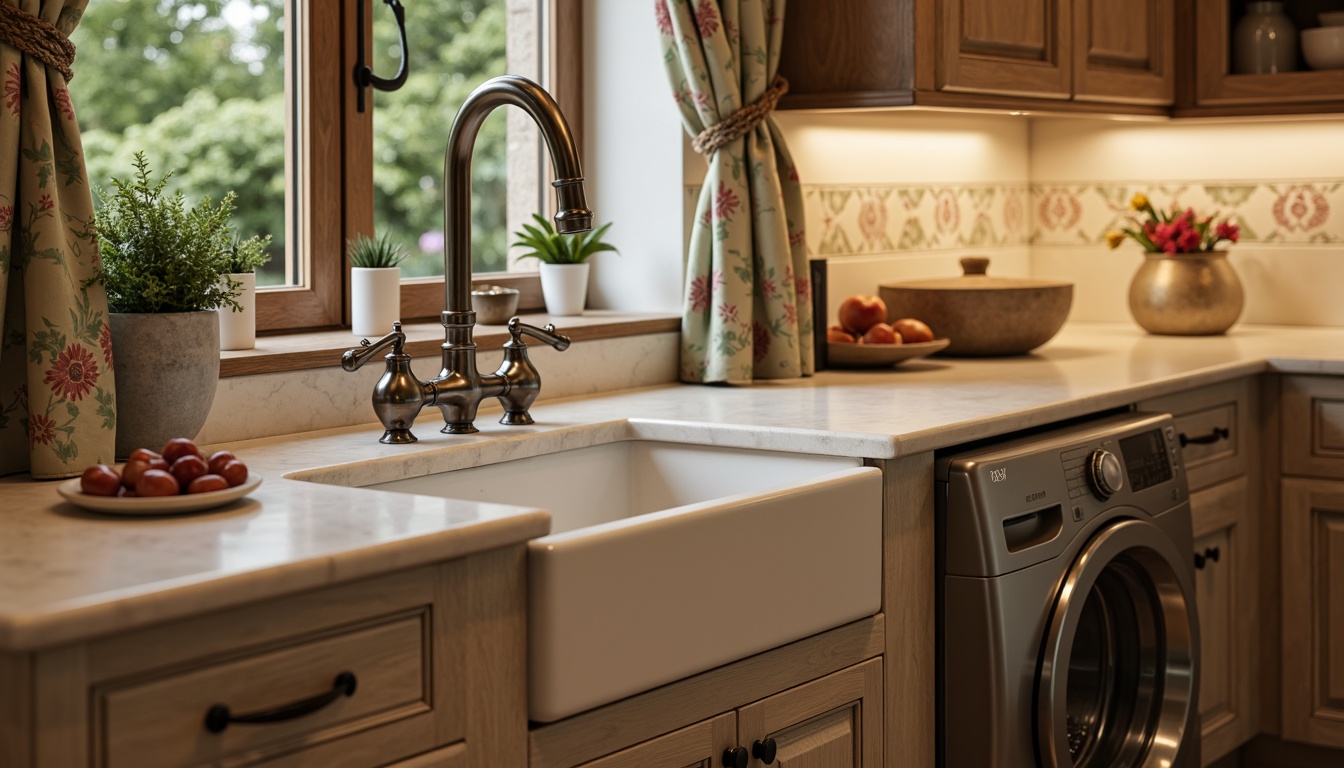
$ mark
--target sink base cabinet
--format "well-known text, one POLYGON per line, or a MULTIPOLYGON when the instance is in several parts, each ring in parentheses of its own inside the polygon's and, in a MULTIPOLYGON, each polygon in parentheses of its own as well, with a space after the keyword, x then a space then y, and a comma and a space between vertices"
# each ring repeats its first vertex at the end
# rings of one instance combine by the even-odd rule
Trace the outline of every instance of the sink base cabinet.
POLYGON ((364 767, 394 763, 459 767, 521 765, 525 763, 524 548, 517 546, 66 646, 0 658, 0 765, 27 768, 151 768, 188 765, 364 767), (284 717, 261 718, 291 704, 284 717))

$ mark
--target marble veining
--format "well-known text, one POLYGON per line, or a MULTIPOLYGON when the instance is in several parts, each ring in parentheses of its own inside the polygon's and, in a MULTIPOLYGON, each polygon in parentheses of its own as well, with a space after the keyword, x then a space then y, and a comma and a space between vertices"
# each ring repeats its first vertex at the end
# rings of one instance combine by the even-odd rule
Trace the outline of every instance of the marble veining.
MULTIPOLYGON (((1127 324, 1071 324, 1034 354, 1008 359, 917 359, 888 370, 826 371, 811 378, 738 387, 665 384, 602 394, 552 398, 534 407, 535 426, 505 427, 484 417, 475 436, 444 436, 430 424, 413 446, 379 445, 380 426, 372 423, 228 443, 266 482, 245 501, 217 512, 162 518, 116 518, 86 514, 59 499, 54 484, 15 478, 0 479, 0 649, 24 649, 70 641, 452 557, 541 536, 549 530, 549 516, 540 510, 392 494, 349 487, 618 440, 650 439, 872 459, 904 456, 1131 404, 1140 400, 1266 371, 1344 375, 1344 329, 1236 326, 1225 337, 1150 337, 1127 324), (323 479, 325 485, 292 478, 323 479)), ((254 404, 258 410, 299 406, 268 402, 254 404)))

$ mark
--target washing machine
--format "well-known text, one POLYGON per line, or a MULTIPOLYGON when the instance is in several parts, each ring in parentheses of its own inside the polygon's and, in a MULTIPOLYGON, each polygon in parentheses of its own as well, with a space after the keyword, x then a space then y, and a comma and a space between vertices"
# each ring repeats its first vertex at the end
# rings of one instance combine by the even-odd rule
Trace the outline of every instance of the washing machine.
POLYGON ((1176 432, 1170 415, 1126 412, 1000 441, 973 445, 938 454, 936 465, 938 521, 938 729, 940 765, 946 768, 1199 768, 1198 663, 1199 634, 1195 605, 1192 533, 1187 487, 1176 432))

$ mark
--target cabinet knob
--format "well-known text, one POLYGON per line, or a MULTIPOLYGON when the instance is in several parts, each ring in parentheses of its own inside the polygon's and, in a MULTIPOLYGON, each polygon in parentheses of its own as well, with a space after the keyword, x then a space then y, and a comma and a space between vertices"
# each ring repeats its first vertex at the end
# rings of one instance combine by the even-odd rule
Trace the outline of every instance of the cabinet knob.
POLYGON ((1194 558, 1194 564, 1196 569, 1202 570, 1206 565, 1208 561, 1218 562, 1220 558, 1220 547, 1213 547, 1211 548, 1206 548, 1203 553, 1195 553, 1194 558))
POLYGON ((775 762, 777 750, 777 744, 774 739, 769 737, 763 740, 757 740, 753 743, 752 750, 752 756, 759 760, 766 765, 770 765, 775 762))
POLYGON ((747 768, 750 757, 748 752, 744 747, 737 747, 726 749, 723 755, 723 762, 724 768, 747 768))

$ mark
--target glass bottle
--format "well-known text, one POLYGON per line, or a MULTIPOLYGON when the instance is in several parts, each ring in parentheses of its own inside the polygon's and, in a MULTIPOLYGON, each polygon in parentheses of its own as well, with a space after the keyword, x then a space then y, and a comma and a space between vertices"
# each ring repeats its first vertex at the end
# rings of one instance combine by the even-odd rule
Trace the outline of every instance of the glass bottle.
POLYGON ((1239 74, 1268 74, 1294 71, 1297 67, 1297 31, 1291 20, 1283 12, 1281 2, 1248 2, 1245 14, 1235 27, 1233 41, 1233 72, 1239 74))

